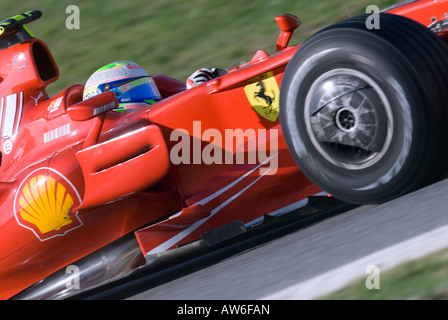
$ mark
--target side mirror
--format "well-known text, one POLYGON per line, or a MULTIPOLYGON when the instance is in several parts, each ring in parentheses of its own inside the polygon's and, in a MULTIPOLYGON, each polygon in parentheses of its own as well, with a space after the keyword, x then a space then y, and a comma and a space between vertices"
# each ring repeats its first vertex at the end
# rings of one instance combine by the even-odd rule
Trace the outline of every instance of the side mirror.
POLYGON ((299 18, 294 15, 290 14, 284 14, 276 17, 275 18, 280 28, 281 32, 277 41, 276 48, 276 52, 286 48, 293 33, 295 29, 299 27, 301 23, 299 18))
POLYGON ((85 121, 93 118, 103 113, 118 107, 119 103, 114 93, 109 91, 108 92, 104 92, 89 99, 84 100, 68 107, 67 112, 73 121, 85 121))

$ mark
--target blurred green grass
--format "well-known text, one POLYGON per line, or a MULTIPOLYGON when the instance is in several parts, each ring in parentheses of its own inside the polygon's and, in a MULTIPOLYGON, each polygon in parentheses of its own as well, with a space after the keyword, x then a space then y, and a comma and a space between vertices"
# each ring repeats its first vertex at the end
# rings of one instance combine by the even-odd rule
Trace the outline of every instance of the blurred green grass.
POLYGON ((399 2, 391 0, 324 0, 318 1, 296 0, 253 0, 249 1, 225 0, 150 0, 129 0, 125 1, 109 0, 54 0, 26 1, 1 0, 0 5, 0 20, 31 10, 36 9, 43 11, 43 17, 29 26, 32 32, 48 45, 60 69, 60 79, 49 87, 49 94, 55 94, 67 86, 78 83, 83 84, 95 70, 108 63, 117 60, 131 60, 137 62, 151 74, 162 73, 183 81, 196 69, 210 66, 225 68, 240 57, 255 53, 260 48, 272 54, 279 31, 274 16, 288 12, 300 17, 302 24, 291 40, 291 44, 300 43, 313 33, 330 24, 356 14, 364 13, 368 5, 375 4, 381 9, 399 2), (70 14, 65 11, 69 5, 77 5, 80 10, 80 28, 71 30, 66 28, 66 20, 70 14))
POLYGON ((379 281, 380 285, 380 289, 366 289, 365 279, 360 279, 333 293, 320 298, 322 300, 448 300, 448 269, 446 268, 448 261, 448 248, 425 257, 405 263, 390 270, 380 272, 380 276, 379 281))

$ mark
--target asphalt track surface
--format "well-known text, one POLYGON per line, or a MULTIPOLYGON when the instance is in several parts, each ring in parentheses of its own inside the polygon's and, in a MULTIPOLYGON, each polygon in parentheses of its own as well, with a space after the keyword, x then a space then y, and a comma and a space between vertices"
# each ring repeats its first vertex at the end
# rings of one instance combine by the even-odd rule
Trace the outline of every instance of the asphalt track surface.
POLYGON ((92 299, 113 298, 139 300, 223 300, 282 299, 313 299, 344 285, 355 278, 365 278, 369 275, 366 271, 367 266, 374 264, 381 270, 435 251, 448 246, 448 206, 446 201, 448 192, 448 179, 384 204, 376 206, 361 206, 311 224, 270 240, 256 243, 240 252, 207 262, 201 261, 198 266, 185 266, 157 279, 140 279, 132 287, 122 286, 116 289, 115 295, 101 296, 93 296, 92 299))

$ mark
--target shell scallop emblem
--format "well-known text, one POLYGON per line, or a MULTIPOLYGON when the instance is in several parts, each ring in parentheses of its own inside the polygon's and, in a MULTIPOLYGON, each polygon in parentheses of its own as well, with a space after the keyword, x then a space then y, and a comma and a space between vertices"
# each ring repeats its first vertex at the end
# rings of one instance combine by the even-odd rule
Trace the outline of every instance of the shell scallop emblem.
POLYGON ((59 173, 49 168, 42 168, 35 171, 23 181, 16 196, 15 211, 16 218, 20 225, 28 229, 32 230, 37 237, 43 241, 58 235, 63 235, 82 224, 76 213, 72 213, 72 208, 76 205, 80 203, 80 198, 74 186, 63 176, 59 173))

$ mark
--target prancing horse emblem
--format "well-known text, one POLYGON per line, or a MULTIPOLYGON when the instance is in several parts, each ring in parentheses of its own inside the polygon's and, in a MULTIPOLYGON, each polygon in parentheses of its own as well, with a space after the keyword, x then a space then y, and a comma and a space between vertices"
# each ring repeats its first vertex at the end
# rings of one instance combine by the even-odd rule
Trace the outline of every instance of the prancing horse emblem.
POLYGON ((263 107, 263 109, 269 108, 269 113, 272 112, 272 104, 275 98, 275 94, 276 93, 272 92, 274 96, 272 97, 266 95, 266 89, 264 83, 261 81, 260 81, 255 85, 261 88, 260 89, 259 91, 254 93, 254 98, 260 98, 266 101, 267 106, 263 107))
POLYGON ((275 77, 272 72, 268 72, 268 73, 257 79, 257 81, 248 84, 244 87, 244 91, 249 102, 252 107, 257 113, 258 115, 267 120, 273 122, 277 121, 279 114, 279 103, 278 98, 280 94, 280 90, 275 77))

